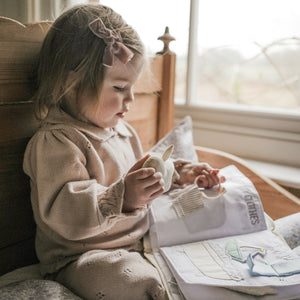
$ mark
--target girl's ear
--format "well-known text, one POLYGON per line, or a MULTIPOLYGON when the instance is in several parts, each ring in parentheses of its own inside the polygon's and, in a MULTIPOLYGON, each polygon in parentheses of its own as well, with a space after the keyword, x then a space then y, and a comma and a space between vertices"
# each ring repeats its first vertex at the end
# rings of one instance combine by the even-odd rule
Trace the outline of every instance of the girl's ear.
POLYGON ((65 84, 65 98, 68 100, 74 100, 76 97, 76 89, 77 85, 76 78, 76 74, 74 71, 70 71, 67 76, 65 84))

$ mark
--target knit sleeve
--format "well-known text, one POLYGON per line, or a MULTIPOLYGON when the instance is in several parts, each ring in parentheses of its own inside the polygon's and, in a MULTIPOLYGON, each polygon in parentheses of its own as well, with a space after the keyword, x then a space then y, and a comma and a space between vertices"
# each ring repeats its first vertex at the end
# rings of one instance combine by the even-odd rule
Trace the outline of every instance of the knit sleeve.
MULTIPOLYGON (((86 150, 82 142, 75 143, 71 140, 62 132, 58 130, 51 131, 42 131, 35 135, 28 145, 25 153, 24 162, 24 171, 31 177, 32 203, 34 214, 37 224, 41 227, 55 232, 61 236, 69 240, 78 240, 92 237, 113 226, 118 219, 123 218, 122 209, 124 189, 124 180, 121 178, 108 187, 100 184, 90 175, 86 166, 87 164, 86 150)), ((97 166, 101 169, 101 160, 97 166)), ((99 174, 104 173, 104 170, 99 170, 99 174)))

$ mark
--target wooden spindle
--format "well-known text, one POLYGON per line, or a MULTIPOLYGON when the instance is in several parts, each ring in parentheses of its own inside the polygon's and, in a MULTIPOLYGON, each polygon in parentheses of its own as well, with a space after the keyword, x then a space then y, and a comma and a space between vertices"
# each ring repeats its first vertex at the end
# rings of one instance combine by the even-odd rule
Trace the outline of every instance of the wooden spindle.
POLYGON ((175 40, 175 38, 174 37, 170 35, 169 31, 169 27, 167 26, 163 35, 159 37, 158 36, 158 40, 160 40, 164 43, 164 47, 162 51, 156 53, 158 54, 173 53, 169 48, 169 44, 170 42, 175 40))

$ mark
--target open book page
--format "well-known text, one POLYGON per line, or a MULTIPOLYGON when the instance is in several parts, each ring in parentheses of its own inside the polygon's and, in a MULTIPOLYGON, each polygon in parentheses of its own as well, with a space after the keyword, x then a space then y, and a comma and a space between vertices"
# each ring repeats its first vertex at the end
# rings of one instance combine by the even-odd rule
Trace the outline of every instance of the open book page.
POLYGON ((211 286, 233 288, 241 288, 241 291, 258 296, 264 295, 264 299, 297 299, 293 297, 300 295, 300 257, 295 254, 282 240, 282 239, 268 230, 259 232, 204 241, 160 248, 160 252, 167 263, 181 289, 186 291, 190 294, 204 286, 211 286))
MULTIPOLYGON (((179 215, 175 205, 176 199, 169 194, 165 194, 158 198, 152 203, 151 208, 152 225, 150 229, 150 236, 152 236, 152 243, 155 243, 157 247, 162 246, 168 246, 208 239, 259 231, 267 229, 262 205, 258 193, 250 180, 246 177, 234 166, 228 166, 220 170, 220 175, 224 175, 227 179, 223 186, 227 192, 214 200, 203 199, 203 205, 186 215, 179 215)), ((216 193, 214 190, 207 190, 208 196, 212 196, 216 193)), ((190 199, 186 197, 187 203, 190 199)))

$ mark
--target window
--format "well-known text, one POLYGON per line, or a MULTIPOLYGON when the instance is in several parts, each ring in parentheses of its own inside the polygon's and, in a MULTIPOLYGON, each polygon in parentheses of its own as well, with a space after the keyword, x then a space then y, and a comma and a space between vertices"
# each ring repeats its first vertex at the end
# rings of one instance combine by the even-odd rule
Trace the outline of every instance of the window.
POLYGON ((300 114, 300 4, 298 0, 253 0, 249 1, 231 0, 220 1, 216 0, 196 0, 191 2, 195 5, 194 20, 198 25, 194 25, 191 29, 197 31, 198 43, 192 51, 196 51, 195 76, 197 76, 197 87, 189 103, 195 104, 203 102, 218 103, 226 103, 286 109, 292 109, 300 114))
MULTIPOLYGON (((300 169, 300 74, 299 70, 300 60, 300 47, 299 43, 300 35, 300 2, 295 0, 275 0, 252 1, 226 0, 222 1, 210 0, 191 0, 190 27, 190 37, 187 73, 187 96, 184 101, 177 102, 176 117, 180 118, 188 114, 193 117, 195 143, 204 146, 214 148, 232 153, 249 160, 289 166, 300 169)), ((297 186, 300 186, 300 171, 297 171, 298 181, 297 186)), ((271 177, 275 179, 277 175, 274 171, 271 177)))

